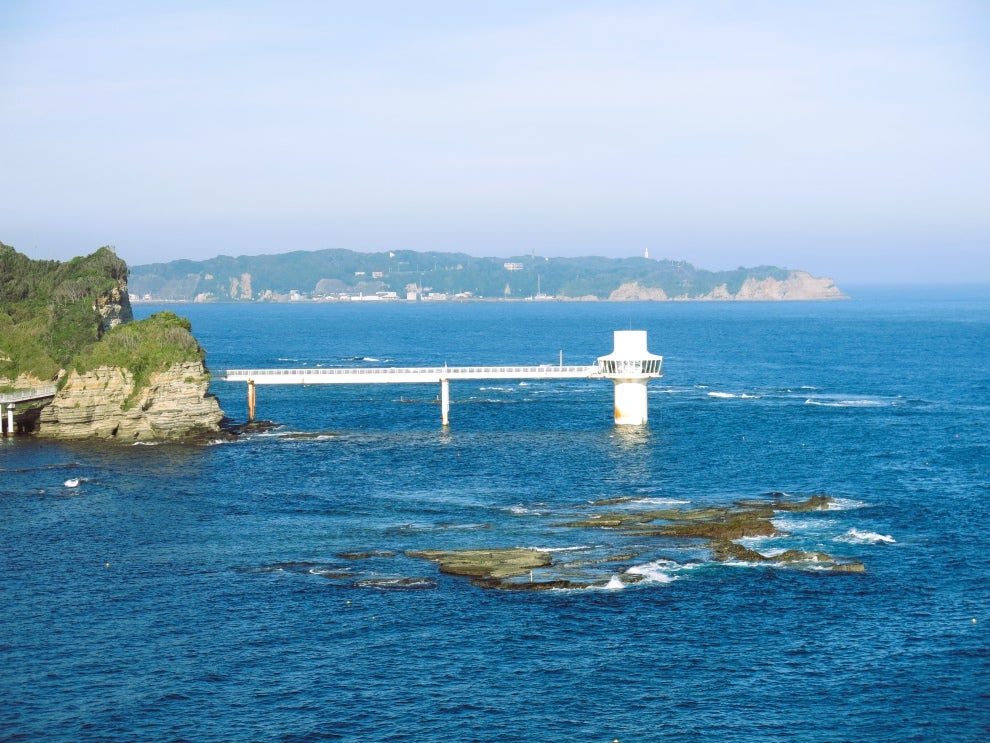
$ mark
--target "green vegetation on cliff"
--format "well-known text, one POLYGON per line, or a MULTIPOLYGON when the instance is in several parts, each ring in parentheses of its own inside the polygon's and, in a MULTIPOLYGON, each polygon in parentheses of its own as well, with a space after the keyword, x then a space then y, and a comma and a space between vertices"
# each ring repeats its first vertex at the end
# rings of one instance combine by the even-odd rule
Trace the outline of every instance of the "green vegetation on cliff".
POLYGON ((31 259, 0 242, 0 377, 13 381, 21 374, 41 380, 54 379, 62 369, 82 372, 104 365, 127 368, 134 374, 140 387, 153 371, 166 369, 172 362, 203 359, 204 353, 190 333, 189 322, 168 311, 143 321, 133 322, 127 291, 128 266, 107 246, 90 255, 65 262, 31 259))
POLYGON ((126 368, 134 375, 134 395, 149 384, 152 373, 166 370, 173 364, 193 360, 204 360, 205 353, 191 333, 191 325, 188 320, 169 311, 163 311, 143 320, 119 325, 104 335, 100 342, 91 345, 73 359, 72 366, 77 372, 82 373, 104 366, 126 368))
POLYGON ((42 379, 52 378, 79 351, 99 340, 102 333, 102 317, 96 308, 96 297, 109 295, 120 282, 126 282, 127 266, 109 247, 101 248, 91 255, 63 263, 49 260, 35 261, 0 242, 0 376, 12 378, 23 372, 42 379))

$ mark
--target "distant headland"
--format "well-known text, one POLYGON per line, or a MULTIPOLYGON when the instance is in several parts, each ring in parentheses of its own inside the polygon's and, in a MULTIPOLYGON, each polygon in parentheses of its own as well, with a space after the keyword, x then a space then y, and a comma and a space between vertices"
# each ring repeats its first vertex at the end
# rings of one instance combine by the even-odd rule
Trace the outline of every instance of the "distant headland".
POLYGON ((427 301, 753 301, 826 300, 847 298, 831 278, 815 277, 805 271, 766 266, 720 271, 701 270, 683 261, 606 257, 550 258, 533 255, 508 258, 480 258, 461 253, 394 251, 362 253, 340 248, 253 256, 223 256, 201 261, 182 260, 131 267, 129 283, 132 302, 427 301))

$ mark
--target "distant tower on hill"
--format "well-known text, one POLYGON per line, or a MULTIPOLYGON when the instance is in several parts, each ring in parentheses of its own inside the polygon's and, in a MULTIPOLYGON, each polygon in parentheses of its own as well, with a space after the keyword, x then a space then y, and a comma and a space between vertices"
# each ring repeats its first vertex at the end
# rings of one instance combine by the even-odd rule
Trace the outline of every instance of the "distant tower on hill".
POLYGON ((648 247, 644 249, 644 257, 645 259, 649 259, 649 254, 648 247))

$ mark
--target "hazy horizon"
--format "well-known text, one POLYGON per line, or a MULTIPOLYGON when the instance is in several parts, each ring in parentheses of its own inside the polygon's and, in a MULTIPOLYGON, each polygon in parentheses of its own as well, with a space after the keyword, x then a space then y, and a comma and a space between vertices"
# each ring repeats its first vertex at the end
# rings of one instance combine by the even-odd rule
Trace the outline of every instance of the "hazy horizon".
POLYGON ((0 9, 0 41, 6 53, 0 72, 0 240, 35 258, 69 259, 110 243, 130 265, 331 248, 460 252, 481 257, 592 255, 682 260, 709 271, 772 265, 832 278, 840 285, 990 283, 989 5, 975 0, 828 3, 557 0, 487 4, 451 0, 269 3, 220 0, 135 3, 97 0, 90 2, 12 2, 0 9))

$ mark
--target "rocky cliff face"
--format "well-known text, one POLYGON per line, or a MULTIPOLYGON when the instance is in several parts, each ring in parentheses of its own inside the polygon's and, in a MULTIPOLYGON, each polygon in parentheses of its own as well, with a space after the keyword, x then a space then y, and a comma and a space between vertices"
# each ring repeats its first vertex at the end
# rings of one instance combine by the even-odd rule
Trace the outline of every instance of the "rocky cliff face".
POLYGON ((706 294, 690 296, 686 294, 672 297, 667 295, 663 289, 644 287, 637 282, 630 282, 622 285, 609 296, 609 301, 658 301, 681 300, 736 301, 779 301, 841 299, 847 298, 839 289, 831 278, 815 278, 804 271, 792 271, 786 279, 780 280, 773 278, 758 279, 750 278, 746 279, 739 291, 733 295, 724 283, 706 294))
POLYGON ((126 278, 119 280, 114 288, 108 292, 97 297, 94 304, 94 308, 99 314, 101 318, 101 326, 100 331, 101 335, 120 324, 133 321, 133 312, 130 303, 126 278))
POLYGON ((133 376, 128 370, 114 367, 102 367, 81 375, 73 371, 52 403, 41 411, 37 436, 45 438, 70 439, 99 439, 125 442, 186 439, 217 434, 223 414, 215 397, 208 394, 209 376, 201 362, 174 363, 167 371, 152 374, 150 385, 140 390, 136 399, 126 404, 134 389, 133 376))

